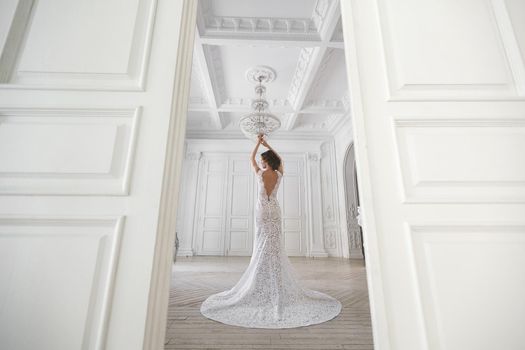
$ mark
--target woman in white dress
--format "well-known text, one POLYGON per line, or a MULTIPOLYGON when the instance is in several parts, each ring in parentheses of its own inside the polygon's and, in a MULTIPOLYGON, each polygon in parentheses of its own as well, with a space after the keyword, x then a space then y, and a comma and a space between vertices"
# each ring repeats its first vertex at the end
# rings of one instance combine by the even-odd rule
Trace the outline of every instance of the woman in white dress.
POLYGON ((252 328, 290 328, 322 323, 335 317, 340 313, 342 306, 338 300, 326 294, 305 288, 300 285, 297 275, 286 253, 282 234, 281 209, 276 197, 283 173, 283 163, 281 158, 268 144, 261 135, 251 155, 251 162, 258 181, 258 196, 256 206, 255 237, 252 256, 249 265, 239 280, 231 289, 209 296, 202 304, 200 310, 205 317, 226 324, 252 328), (261 154, 261 170, 255 159, 258 149, 261 144, 269 149, 261 154))

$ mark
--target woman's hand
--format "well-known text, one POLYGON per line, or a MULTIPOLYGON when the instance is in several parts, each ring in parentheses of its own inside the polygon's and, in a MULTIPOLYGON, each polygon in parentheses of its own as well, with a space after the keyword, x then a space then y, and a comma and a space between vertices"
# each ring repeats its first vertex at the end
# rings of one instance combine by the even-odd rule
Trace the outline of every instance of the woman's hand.
POLYGON ((264 146, 268 148, 269 148, 269 147, 266 141, 263 137, 265 136, 261 134, 262 135, 257 136, 259 137, 259 142, 264 146))

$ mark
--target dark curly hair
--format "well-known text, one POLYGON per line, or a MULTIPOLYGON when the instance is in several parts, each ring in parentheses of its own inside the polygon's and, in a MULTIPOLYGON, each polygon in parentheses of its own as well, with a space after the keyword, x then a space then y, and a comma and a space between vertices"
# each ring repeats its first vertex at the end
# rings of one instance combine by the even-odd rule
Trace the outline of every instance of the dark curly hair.
POLYGON ((279 157, 271 150, 267 150, 261 154, 262 159, 274 170, 276 170, 280 167, 281 163, 281 161, 279 157))

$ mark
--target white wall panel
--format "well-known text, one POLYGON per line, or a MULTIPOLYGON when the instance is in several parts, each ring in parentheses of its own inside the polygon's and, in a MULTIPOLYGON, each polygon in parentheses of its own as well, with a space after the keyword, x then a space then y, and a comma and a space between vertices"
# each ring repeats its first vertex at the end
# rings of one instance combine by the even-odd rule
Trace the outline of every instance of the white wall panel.
POLYGON ((228 164, 227 160, 222 157, 205 157, 200 175, 201 191, 199 195, 197 218, 198 222, 197 230, 197 245, 196 250, 198 254, 207 255, 223 255, 224 245, 225 209, 225 203, 227 172, 228 164))
POLYGON ((127 195, 130 176, 139 109, 110 109, 106 110, 88 109, 0 109, 0 193, 9 194, 83 194, 87 195, 100 194, 127 195))
POLYGON ((514 36, 513 32, 509 31, 500 32, 499 21, 504 21, 495 10, 493 4, 498 0, 480 0, 426 2, 424 7, 417 6, 418 0, 405 0, 394 2, 380 0, 381 25, 391 97, 395 99, 457 99, 489 97, 494 98, 514 98, 523 94, 515 84, 511 65, 519 62, 509 62, 505 50, 505 44, 515 46, 515 39, 501 36, 514 36))
POLYGON ((505 118, 483 119, 420 118, 414 119, 398 117, 395 122, 398 147, 398 152, 407 201, 423 202, 472 201, 519 202, 525 199, 525 164, 522 153, 515 153, 514 150, 525 150, 525 118, 509 119, 505 118))
POLYGON ((0 82, 21 87, 28 87, 36 85, 40 88, 62 88, 136 90, 142 89, 150 38, 153 28, 153 15, 156 4, 156 0, 114 0, 110 1, 96 0, 59 1, 43 0, 34 3, 30 0, 20 0, 17 6, 32 9, 29 16, 26 11, 17 11, 7 35, 5 28, 1 35, 7 37, 6 49, 10 50, 10 55, 3 55, 0 62, 5 70, 0 82), (18 34, 26 30, 24 35, 18 34))
POLYGON ((0 275, 3 279, 0 289, 0 300, 2 300, 2 313, 11 317, 0 317, 0 336, 2 348, 9 349, 26 349, 43 347, 49 349, 100 349, 104 342, 118 256, 123 219, 83 218, 0 218, 0 275), (46 251, 45 255, 37 253, 46 251))
POLYGON ((285 160, 284 174, 281 180, 281 184, 277 195, 280 203, 283 223, 283 233, 286 251, 289 256, 304 256, 308 253, 306 244, 307 238, 306 213, 306 194, 309 189, 305 189, 304 179, 305 177, 304 162, 298 157, 286 157, 285 160))
POLYGON ((525 265, 525 226, 487 225, 464 225, 436 226, 423 224, 410 226, 410 235, 414 249, 414 266, 417 271, 429 338, 432 345, 429 350, 440 349, 455 350, 488 348, 519 349, 525 342, 525 338, 521 325, 525 324, 525 301, 522 297, 525 293, 525 277, 521 268, 525 265), (508 320, 508 315, 511 310, 514 318, 508 320), (479 336, 486 333, 490 336, 479 336))

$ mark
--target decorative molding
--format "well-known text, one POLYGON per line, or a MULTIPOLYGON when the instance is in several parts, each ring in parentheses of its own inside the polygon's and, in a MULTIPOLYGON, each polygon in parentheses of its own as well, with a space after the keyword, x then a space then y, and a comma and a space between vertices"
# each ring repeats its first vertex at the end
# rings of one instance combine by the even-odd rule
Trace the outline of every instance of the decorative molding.
POLYGON ((306 34, 318 34, 314 21, 312 19, 300 18, 282 18, 274 17, 270 18, 262 17, 230 17, 208 16, 204 18, 206 27, 205 35, 218 34, 225 32, 230 32, 242 34, 248 33, 255 34, 282 33, 290 35, 297 34, 305 35, 306 34))
POLYGON ((326 232, 325 233, 325 243, 324 241, 325 247, 326 249, 330 249, 332 250, 337 248, 336 241, 336 235, 335 231, 331 230, 326 232))
POLYGON ((327 132, 331 132, 329 131, 333 129, 334 122, 335 123, 339 120, 340 116, 338 115, 331 115, 326 118, 322 118, 318 121, 313 122, 309 122, 304 124, 301 123, 302 119, 300 116, 298 119, 299 123, 296 127, 296 130, 304 130, 302 131, 309 129, 313 131, 320 130, 327 130, 327 132))
POLYGON ((246 79, 250 82, 255 84, 259 84, 259 79, 261 79, 261 83, 265 83, 265 84, 273 82, 276 79, 277 75, 274 69, 270 67, 266 66, 256 66, 247 70, 245 74, 246 79))
MULTIPOLYGON (((324 130, 315 129, 314 131, 310 131, 294 130, 294 132, 277 131, 271 135, 271 139, 278 140, 326 140, 331 139, 333 135, 324 130)), ((233 130, 229 128, 220 131, 218 130, 188 130, 186 134, 186 139, 247 139, 240 130, 233 130)))
POLYGON ((317 0, 312 17, 312 21, 314 22, 318 32, 321 32, 321 30, 325 24, 325 20, 327 19, 327 15, 331 4, 336 3, 336 1, 330 0, 317 0))
POLYGON ((298 61, 290 87, 287 99, 292 106, 297 110, 297 103, 300 92, 306 78, 308 69, 316 51, 316 48, 307 47, 309 48, 303 48, 301 49, 298 61))
MULTIPOLYGON (((69 127, 72 131, 85 126, 91 126, 91 132, 95 134, 104 131, 105 141, 110 149, 105 150, 112 155, 108 160, 101 159, 89 169, 82 165, 76 170, 66 163, 48 164, 49 169, 39 169, 31 170, 30 159, 26 159, 27 155, 23 156, 23 150, 18 149, 10 151, 0 156, 11 158, 13 162, 4 161, 0 175, 3 180, 0 189, 0 193, 16 195, 29 194, 62 195, 128 195, 140 111, 139 107, 132 109, 53 108, 0 108, 0 122, 5 129, 8 125, 15 127, 22 123, 26 125, 26 129, 31 125, 38 129, 40 136, 44 138, 43 132, 48 133, 50 138, 58 136, 52 132, 60 132, 62 136, 67 137, 65 128, 69 127), (22 152, 20 158, 13 159, 16 155, 18 150, 22 152), (10 163, 15 167, 9 170, 10 163)), ((62 148, 66 159, 73 146, 64 144, 62 148)), ((85 145, 78 144, 79 149, 85 149, 85 145)), ((48 156, 52 154, 43 154, 48 156)))
MULTIPOLYGON (((253 98, 245 97, 229 97, 224 100, 224 103, 219 106, 218 110, 231 111, 235 111, 236 108, 243 111, 247 110, 248 111, 250 110, 253 98)), ((292 111, 289 107, 290 105, 289 101, 285 99, 268 99, 269 106, 272 110, 272 112, 275 108, 279 109, 279 108, 292 111)))
POLYGON ((188 154, 187 152, 185 159, 195 161, 197 161, 201 159, 203 154, 201 153, 203 152, 189 152, 188 154))
POLYGON ((275 17, 251 17, 229 16, 218 16, 214 15, 213 1, 202 1, 199 6, 198 25, 201 32, 204 36, 217 36, 230 35, 243 36, 247 35, 271 38, 282 37, 321 38, 321 35, 333 31, 329 26, 332 12, 336 12, 337 1, 331 0, 318 0, 315 4, 311 18, 275 17))
POLYGON ((351 100, 349 91, 347 90, 343 95, 341 99, 342 104, 346 112, 349 112, 351 108, 351 100))
POLYGON ((307 156, 309 161, 312 162, 319 162, 321 158, 321 154, 316 152, 317 153, 308 152, 307 156))
POLYGON ((342 99, 310 99, 306 101, 304 107, 305 109, 300 112, 303 113, 306 111, 313 113, 316 113, 318 110, 322 112, 327 110, 331 111, 335 109, 344 112, 344 107, 345 109, 344 103, 342 99))

